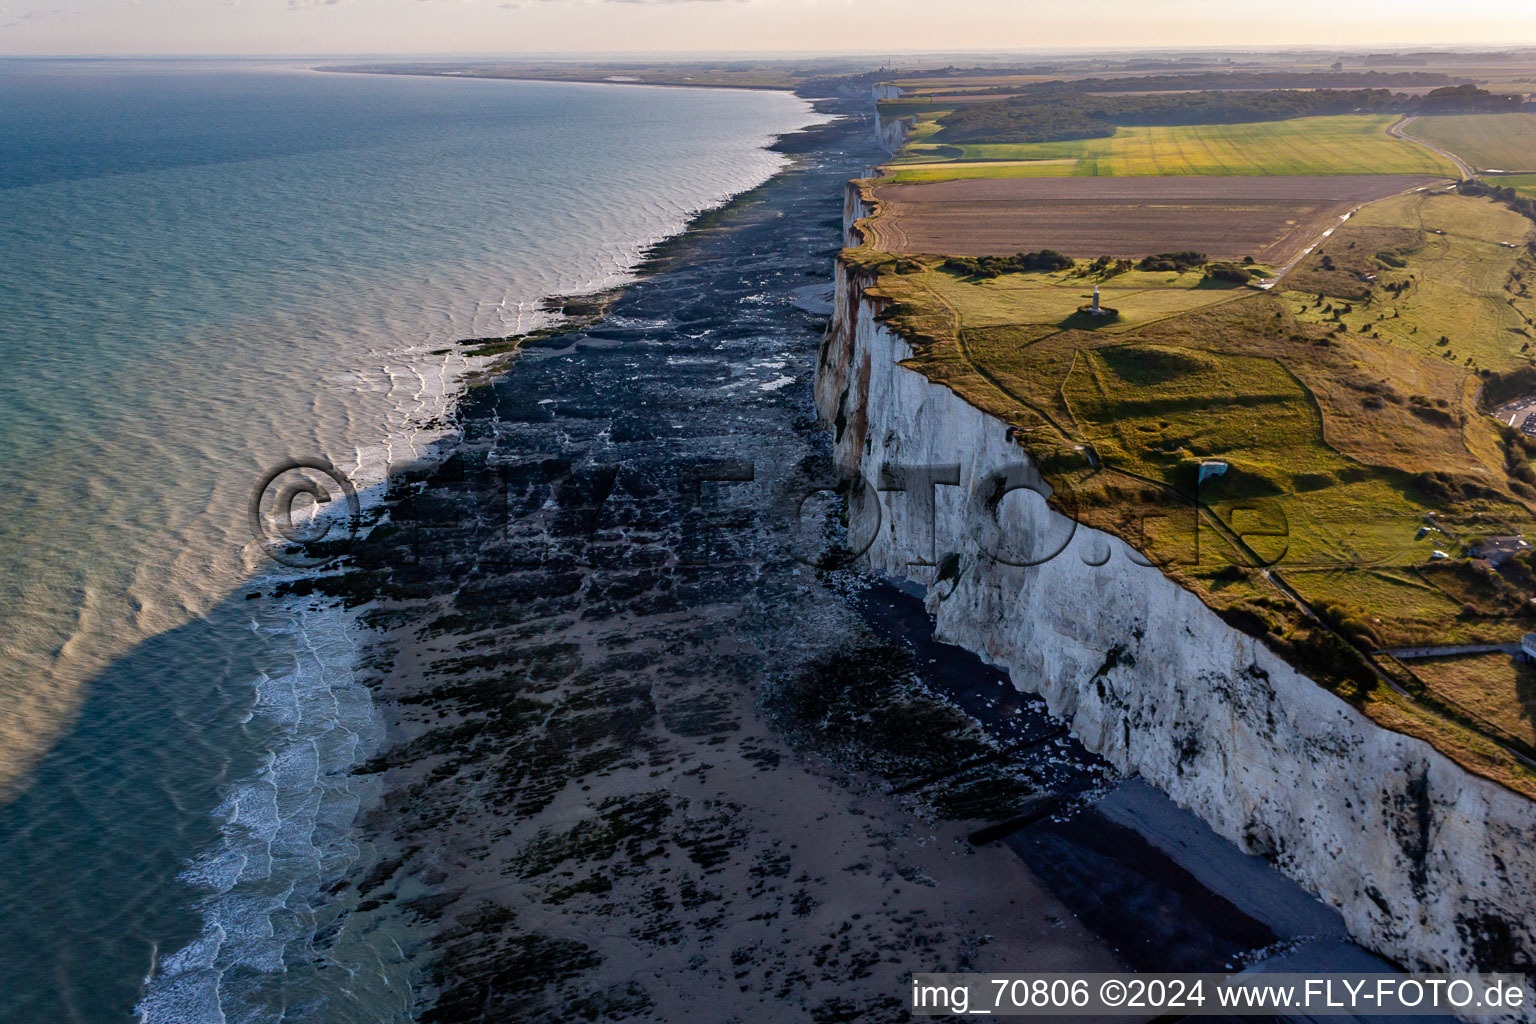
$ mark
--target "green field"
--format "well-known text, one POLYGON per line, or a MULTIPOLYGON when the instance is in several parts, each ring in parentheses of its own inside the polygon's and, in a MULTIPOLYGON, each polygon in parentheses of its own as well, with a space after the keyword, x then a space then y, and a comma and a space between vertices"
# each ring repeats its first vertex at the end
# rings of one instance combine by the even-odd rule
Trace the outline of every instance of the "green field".
POLYGON ((1247 470, 1288 484, 1296 473, 1336 471, 1348 464, 1320 445, 1304 443, 1322 436, 1322 423, 1300 384, 1276 360, 1135 342, 1081 351, 1061 387, 1074 421, 1106 462, 1173 485, 1178 469, 1193 458, 1239 455, 1247 470))
POLYGON ((1390 115, 1349 115, 1246 124, 1119 128, 1113 137, 1045 143, 945 146, 917 141, 902 151, 901 159, 890 167, 897 181, 920 181, 967 177, 1056 176, 1258 175, 1407 174, 1457 176, 1450 163, 1420 145, 1388 136, 1386 130, 1396 119, 1390 115), (998 164, 966 161, 1010 161, 998 164), (917 162, 928 166, 902 167, 917 162))
MULTIPOLYGON (((1529 362, 1529 349, 1536 340, 1536 302, 1520 287, 1531 269, 1520 259, 1532 230, 1530 222, 1502 205, 1452 196, 1403 196, 1368 205, 1300 264, 1281 287, 1294 289, 1297 319, 1320 324, 1339 323, 1354 333, 1375 335, 1403 352, 1480 370, 1508 371, 1529 362), (1380 295, 1335 318, 1306 293, 1339 295, 1315 269, 1320 260, 1331 257, 1345 267, 1352 253, 1376 252, 1379 230, 1412 223, 1424 230, 1408 253, 1409 265, 1397 270, 1377 264, 1369 268, 1384 282, 1412 283, 1400 296, 1380 295)), ((1397 368, 1383 368, 1382 376, 1392 377, 1397 368)))
POLYGON ((1434 143, 1456 154, 1479 170, 1495 169, 1525 171, 1536 171, 1536 114, 1524 113, 1435 116, 1417 118, 1408 129, 1409 133, 1434 143))
MULTIPOLYGON (((1536 532, 1536 445, 1494 420, 1483 407, 1536 390, 1536 233, 1518 206, 1436 188, 1371 202, 1331 229, 1268 290, 1249 283, 1220 288, 1197 272, 1153 274, 1101 260, 1051 272, 1004 270, 936 254, 911 256, 908 235, 870 232, 903 256, 861 248, 844 255, 874 273, 889 323, 913 346, 904 364, 1001 420, 1055 490, 1053 500, 1086 525, 1117 535, 1232 623, 1387 727, 1428 740, 1472 770, 1536 797, 1536 776, 1512 751, 1536 752, 1536 672, 1517 671, 1507 654, 1416 665, 1386 657, 1381 647, 1511 641, 1536 628, 1536 560, 1508 562, 1500 573, 1476 558, 1480 538, 1536 532), (1118 317, 1098 320, 1077 312, 1096 284, 1118 317)), ((1449 152, 1491 174, 1487 183, 1536 197, 1536 114, 1417 118, 1402 139, 1390 134, 1396 114, 1353 114, 1234 124, 1135 126, 1132 106, 1036 103, 1030 110, 989 109, 955 95, 908 99, 915 126, 883 181, 1014 178, 1391 174, 1461 178, 1449 152), (1121 124, 1108 137, 1062 140, 1112 123, 1121 124)))
MULTIPOLYGON (((988 280, 965 279, 951 274, 934 274, 924 281, 938 298, 962 308, 967 326, 981 328, 1023 324, 1060 324, 1091 298, 1095 280, 1085 278, 1072 271, 1007 274, 988 280)), ((1229 300, 1249 292, 1242 287, 1207 281, 1200 270, 1182 273, 1133 270, 1101 281, 1101 304, 1117 309, 1120 316, 1102 329, 1109 333, 1119 332, 1141 324, 1229 300)))
POLYGON ((1505 175, 1495 176, 1485 179, 1488 184, 1501 187, 1513 188, 1520 195, 1527 198, 1536 199, 1536 174, 1526 174, 1524 175, 1505 175))
MULTIPOLYGON (((925 264, 923 271, 881 276, 881 291, 895 303, 897 325, 909 336, 927 336, 911 365, 1021 428, 1043 418, 1047 442, 1091 446, 1100 464, 1117 472, 1076 481, 1073 489, 1096 508, 1083 521, 1110 529, 1118 517, 1145 520, 1148 497, 1135 478, 1187 491, 1193 464, 1213 458, 1229 463, 1227 474, 1200 488, 1212 508, 1238 508, 1259 496, 1291 524, 1281 565, 1314 573, 1296 584, 1309 598, 1320 568, 1343 574, 1350 587, 1348 604, 1385 635, 1421 636, 1443 622, 1406 618, 1397 580, 1379 575, 1379 569, 1419 565, 1448 538, 1419 534, 1423 514, 1433 508, 1404 485, 1424 465, 1486 475, 1486 467, 1467 451, 1492 444, 1492 425, 1479 417, 1431 424, 1413 414, 1407 394, 1449 395, 1459 404, 1468 369, 1448 364, 1434 348, 1422 355, 1361 334, 1331 335, 1332 322, 1311 326, 1291 312, 1302 299, 1239 286, 1215 290, 1197 274, 1126 273, 1101 281, 1102 301, 1121 310, 1121 318, 1087 330, 1072 314, 1095 282, 1078 271, 1011 274, 984 281, 925 264)), ((1226 565, 1225 542, 1210 537, 1189 570, 1210 573, 1226 565)), ((1468 220, 1487 203, 1475 200, 1443 199, 1468 220)), ((1518 518, 1520 507, 1497 497, 1480 507, 1518 518)), ((1436 249, 1430 259, 1465 273, 1466 263, 1436 249)), ((1315 596, 1333 601, 1343 597, 1335 581, 1315 596)), ((1397 216, 1419 218, 1419 207, 1403 205, 1397 216)), ((1230 589, 1214 601, 1218 607, 1234 596, 1230 589)), ((1502 249, 1504 269, 1517 257, 1502 249)), ((1429 261, 1404 272, 1422 274, 1429 261)), ((1442 599, 1440 611, 1460 607, 1442 599)))

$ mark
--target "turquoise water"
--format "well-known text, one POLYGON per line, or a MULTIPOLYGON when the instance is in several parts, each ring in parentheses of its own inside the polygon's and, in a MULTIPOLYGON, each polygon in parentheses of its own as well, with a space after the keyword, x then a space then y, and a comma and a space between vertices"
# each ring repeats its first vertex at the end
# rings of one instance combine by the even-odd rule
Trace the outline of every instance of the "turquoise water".
POLYGON ((358 627, 340 613, 241 593, 275 571, 246 534, 245 503, 261 471, 291 455, 328 457, 364 487, 401 462, 430 454, 468 362, 443 348, 455 338, 505 334, 538 325, 537 298, 617 283, 648 245, 676 231, 690 215, 764 179, 782 162, 764 143, 812 119, 802 100, 770 93, 322 74, 274 65, 0 61, 0 451, 6 452, 0 515, 0 959, 9 1020, 207 1020, 402 1020, 414 1000, 409 930, 338 939, 326 926, 341 912, 319 894, 368 859, 353 822, 374 795, 346 772, 381 742, 379 719, 353 672, 358 627))

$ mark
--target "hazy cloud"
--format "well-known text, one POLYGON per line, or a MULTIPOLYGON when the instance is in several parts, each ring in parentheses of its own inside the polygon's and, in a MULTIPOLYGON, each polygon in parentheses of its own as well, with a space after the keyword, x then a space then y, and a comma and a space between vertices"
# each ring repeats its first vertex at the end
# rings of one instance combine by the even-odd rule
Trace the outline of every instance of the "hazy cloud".
MULTIPOLYGON (((18 28, 25 23, 47 21, 81 17, 85 12, 81 10, 67 10, 60 8, 54 8, 49 10, 35 10, 26 12, 0 25, 0 29, 18 28)), ((8 13, 8 9, 0 8, 0 14, 8 13)))
POLYGON ((1481 0, 1476 18, 1460 18, 1440 0, 1287 0, 1282 4, 1246 4, 1225 0, 828 0, 444 0, 428 11, 399 0, 240 0, 239 18, 194 16, 223 6, 226 0, 160 0, 146 3, 124 19, 127 0, 0 0, 3 47, 7 52, 148 53, 337 53, 527 51, 797 51, 828 46, 827 40, 854 39, 860 49, 902 55, 917 49, 946 51, 1161 47, 1165 48, 1282 46, 1399 48, 1502 40, 1507 47, 1532 36, 1532 0, 1481 0), (92 15, 40 21, 20 17, 33 6, 89 3, 92 15), (341 5, 307 20, 288 13, 329 7, 341 5))

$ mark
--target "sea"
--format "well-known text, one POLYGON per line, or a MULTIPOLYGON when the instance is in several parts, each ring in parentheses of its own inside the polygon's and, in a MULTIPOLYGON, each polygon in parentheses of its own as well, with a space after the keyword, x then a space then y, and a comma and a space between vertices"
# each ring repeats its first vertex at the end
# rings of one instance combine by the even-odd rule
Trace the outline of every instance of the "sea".
POLYGON ((652 246, 782 168, 772 138, 819 120, 804 100, 779 92, 334 73, 282 61, 0 59, 0 861, 0 1019, 23 1022, 409 1021, 422 999, 422 937, 409 920, 337 940, 336 884, 377 860, 360 824, 380 795, 354 768, 381 750, 384 726, 363 681, 367 634, 354 611, 279 592, 305 570, 274 562, 252 533, 248 504, 265 475, 288 460, 325 460, 355 486, 366 509, 391 471, 436 458, 454 438, 453 405, 480 364, 456 340, 522 333, 548 324, 541 297, 599 291, 625 282, 652 246))

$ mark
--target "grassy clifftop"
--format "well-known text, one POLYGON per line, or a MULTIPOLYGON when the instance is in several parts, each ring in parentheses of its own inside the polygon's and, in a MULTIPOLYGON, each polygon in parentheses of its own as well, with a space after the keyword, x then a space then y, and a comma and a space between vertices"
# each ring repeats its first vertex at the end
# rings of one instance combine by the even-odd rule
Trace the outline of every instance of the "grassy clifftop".
POLYGON ((1020 442, 1058 490, 1057 503, 1085 523, 1120 535, 1223 615, 1386 724, 1430 740, 1475 770, 1536 796, 1536 777, 1510 751, 1536 755, 1528 723, 1536 721, 1536 695, 1510 681, 1474 700, 1443 667, 1416 676, 1411 664, 1373 653, 1387 647, 1510 642, 1536 627, 1536 593, 1466 557, 1484 536, 1533 531, 1533 449, 1478 407, 1483 376, 1529 366, 1536 342, 1536 246, 1530 222, 1487 199, 1421 192, 1373 204, 1337 231, 1272 290, 1213 279, 1196 270, 1144 273, 1117 261, 1077 261, 1071 269, 981 277, 942 257, 894 257, 863 247, 844 257, 875 272, 888 319, 915 347, 910 366, 1017 428, 1020 442), (1087 323, 1077 311, 1095 284, 1119 318, 1087 323))

